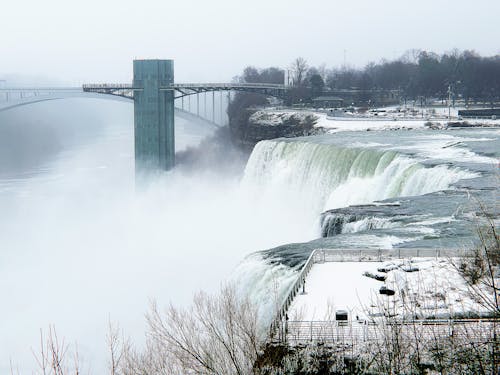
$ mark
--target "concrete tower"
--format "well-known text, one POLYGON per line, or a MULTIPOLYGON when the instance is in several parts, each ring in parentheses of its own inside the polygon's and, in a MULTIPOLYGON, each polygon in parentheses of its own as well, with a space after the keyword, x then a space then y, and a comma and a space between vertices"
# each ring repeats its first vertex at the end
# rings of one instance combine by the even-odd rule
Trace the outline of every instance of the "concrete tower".
POLYGON ((164 90, 160 91, 160 87, 164 87, 174 83, 174 65, 173 60, 134 60, 133 65, 133 87, 141 90, 134 91, 134 120, 135 142, 135 154, 136 172, 161 169, 166 170, 173 168, 175 161, 174 105, 174 90, 164 90))

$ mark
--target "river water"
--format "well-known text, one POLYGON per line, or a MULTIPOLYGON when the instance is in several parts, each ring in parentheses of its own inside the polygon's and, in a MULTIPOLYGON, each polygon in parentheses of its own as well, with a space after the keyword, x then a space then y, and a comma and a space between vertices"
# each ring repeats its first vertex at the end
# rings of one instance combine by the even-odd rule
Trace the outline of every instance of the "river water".
MULTIPOLYGON (((230 172, 209 168, 182 168, 157 176, 141 189, 136 189, 133 165, 133 109, 131 104, 90 99, 70 99, 41 103, 0 113, 0 294, 3 308, 0 314, 0 373, 9 372, 10 361, 28 372, 36 365, 30 348, 37 349, 40 331, 53 324, 69 344, 76 341, 86 369, 101 373, 107 358, 105 337, 108 320, 116 322, 140 345, 144 339, 144 314, 152 297, 160 304, 186 305, 196 290, 216 291, 224 279, 233 279, 261 305, 264 316, 270 317, 275 296, 283 293, 311 251, 317 247, 346 248, 430 247, 463 248, 473 243, 478 201, 495 210, 498 194, 499 129, 481 129, 444 131, 402 131, 358 132, 262 142, 256 146, 247 164, 237 162, 230 172)), ((198 145, 213 129, 177 119, 177 150, 198 145)))

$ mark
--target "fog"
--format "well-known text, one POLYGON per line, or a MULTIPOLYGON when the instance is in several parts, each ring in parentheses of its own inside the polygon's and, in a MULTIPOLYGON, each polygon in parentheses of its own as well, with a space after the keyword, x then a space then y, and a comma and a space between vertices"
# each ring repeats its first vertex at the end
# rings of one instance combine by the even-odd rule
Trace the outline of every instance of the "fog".
POLYGON ((411 3, 394 0, 379 2, 360 0, 345 2, 325 0, 289 0, 237 2, 231 0, 195 1, 120 0, 102 1, 93 0, 70 2, 59 0, 38 1, 34 0, 18 1, 7 0, 2 2, 0 10, 0 78, 7 73, 42 76, 68 84, 79 84, 85 82, 130 82, 132 75, 132 59, 137 58, 174 58, 177 82, 203 82, 228 81, 247 65, 287 67, 296 56, 303 56, 312 65, 338 66, 344 63, 359 66, 385 58, 397 58, 409 49, 425 49, 440 53, 456 48, 473 49, 484 55, 500 54, 499 46, 491 42, 500 39, 500 30, 497 26, 497 16, 500 11, 500 2, 492 0, 479 0, 472 2, 464 0, 422 1, 411 3))
MULTIPOLYGON (((213 134, 215 128, 176 119, 176 144, 179 168, 136 183, 134 164, 132 103, 75 98, 39 103, 0 112, 0 373, 10 373, 10 362, 22 373, 30 373, 36 365, 32 350, 37 351, 40 331, 53 324, 66 343, 77 344, 84 372, 103 373, 107 355, 105 338, 108 321, 118 322, 137 345, 144 341, 145 318, 150 299, 156 299, 160 305, 187 305, 196 290, 214 291, 239 268, 241 280, 254 278, 262 264, 241 261, 254 251, 317 237, 315 212, 306 212, 295 195, 276 189, 263 196, 250 178, 242 181, 247 155, 217 145, 224 133, 213 134)), ((0 86, 78 85, 93 82, 128 83, 132 78, 132 60, 139 58, 174 58, 176 82, 227 82, 249 65, 287 67, 296 56, 304 56, 310 65, 362 65, 385 58, 396 58, 412 47, 441 52, 454 48, 473 49, 486 56, 500 53, 492 41, 500 39, 497 21, 500 1, 422 1, 414 4, 393 0, 378 2, 358 0, 343 3, 326 0, 256 1, 245 3, 226 0, 201 1, 117 0, 105 1, 3 1, 0 8, 0 86)))
MULTIPOLYGON (((20 165, 16 174, 12 165, 5 169, 0 182, 0 294, 3 298, 0 324, 0 373, 7 373, 10 358, 21 369, 30 369, 35 363, 30 348, 37 348, 39 330, 52 323, 69 344, 76 341, 85 366, 91 366, 95 373, 101 373, 106 360, 105 333, 109 319, 118 322, 136 342, 142 343, 149 298, 155 298, 162 307, 170 301, 178 305, 187 304, 196 290, 215 291, 247 253, 284 243, 309 239, 314 235, 303 228, 312 227, 309 218, 298 214, 293 204, 280 199, 256 204, 251 184, 239 186, 245 158, 231 157, 238 164, 227 169, 195 168, 189 168, 189 158, 185 158, 184 166, 173 172, 160 175, 136 188, 133 166, 133 109, 132 104, 89 99, 70 99, 36 104, 0 113, 0 128, 8 127, 10 133, 2 132, 3 144, 10 144, 4 137, 11 135, 12 149, 26 150, 25 137, 16 137, 13 129, 23 129, 18 134, 33 134, 54 137, 55 148, 34 148, 29 162, 20 165)), ((177 150, 199 144, 203 138, 214 131, 205 125, 187 123, 177 119, 177 150)), ((203 149, 183 153, 203 155, 203 149)), ((201 143, 210 152, 209 141, 201 143)), ((208 159, 217 157, 206 154, 208 159)))

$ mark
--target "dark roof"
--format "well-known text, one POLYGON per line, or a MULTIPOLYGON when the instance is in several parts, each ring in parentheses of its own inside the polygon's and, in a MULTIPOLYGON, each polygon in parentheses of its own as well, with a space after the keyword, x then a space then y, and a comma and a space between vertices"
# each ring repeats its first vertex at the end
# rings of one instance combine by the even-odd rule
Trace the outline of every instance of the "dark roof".
POLYGON ((331 96, 321 96, 311 99, 314 101, 342 101, 345 99, 339 98, 341 97, 331 96))

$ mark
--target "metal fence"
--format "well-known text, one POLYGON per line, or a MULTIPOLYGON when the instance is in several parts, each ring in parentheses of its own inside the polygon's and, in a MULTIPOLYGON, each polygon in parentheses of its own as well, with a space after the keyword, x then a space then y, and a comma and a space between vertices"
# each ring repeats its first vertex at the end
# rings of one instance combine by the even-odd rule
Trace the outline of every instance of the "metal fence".
POLYGON ((315 249, 310 255, 295 281, 288 290, 282 303, 270 327, 270 335, 271 339, 281 341, 286 339, 285 325, 287 324, 287 312, 295 297, 304 286, 306 278, 315 263, 334 262, 381 262, 396 259, 422 257, 431 258, 448 257, 469 256, 473 253, 464 250, 460 251, 456 249, 436 249, 414 248, 399 248, 397 249, 315 249))
POLYGON ((491 319, 443 320, 418 320, 396 321, 390 320, 379 322, 357 321, 289 321, 285 323, 285 331, 284 340, 291 345, 298 345, 306 343, 344 344, 349 345, 376 341, 381 342, 386 341, 394 337, 404 341, 420 340, 424 341, 440 339, 439 340, 452 338, 477 342, 487 340, 496 335, 500 325, 500 321, 491 319))
POLYGON ((417 248, 401 248, 397 249, 344 249, 340 250, 332 249, 315 249, 311 255, 311 260, 313 263, 332 262, 383 262, 395 259, 422 258, 420 257, 430 258, 449 257, 466 256, 471 253, 467 251, 459 251, 455 249, 439 249, 417 248))

